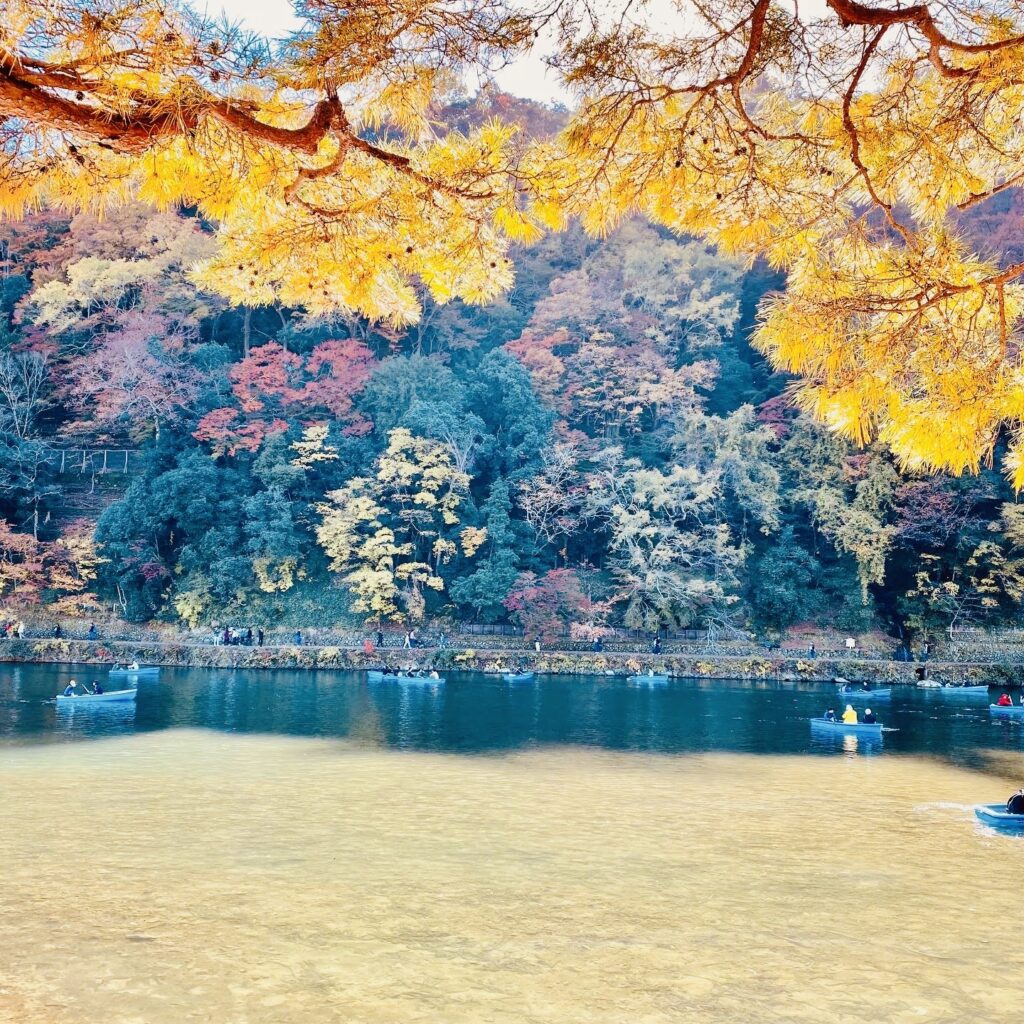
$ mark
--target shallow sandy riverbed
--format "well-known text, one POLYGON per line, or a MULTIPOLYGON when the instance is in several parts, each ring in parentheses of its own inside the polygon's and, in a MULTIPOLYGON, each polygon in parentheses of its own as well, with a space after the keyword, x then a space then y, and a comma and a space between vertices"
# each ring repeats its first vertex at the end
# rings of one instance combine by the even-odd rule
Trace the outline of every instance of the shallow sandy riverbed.
MULTIPOLYGON (((260 1024, 264 1022, 390 1024, 660 1024, 664 1022, 950 1022, 1019 1020, 1024 1001, 1020 897, 1024 844, 976 829, 967 804, 1005 796, 1007 781, 922 758, 763 757, 732 755, 669 757, 562 749, 505 757, 461 757, 393 752, 346 743, 169 730, 110 741, 0 748, 0 1020, 31 1024, 260 1024)), ((999 770, 1024 772, 1024 761, 1011 757, 999 770)))

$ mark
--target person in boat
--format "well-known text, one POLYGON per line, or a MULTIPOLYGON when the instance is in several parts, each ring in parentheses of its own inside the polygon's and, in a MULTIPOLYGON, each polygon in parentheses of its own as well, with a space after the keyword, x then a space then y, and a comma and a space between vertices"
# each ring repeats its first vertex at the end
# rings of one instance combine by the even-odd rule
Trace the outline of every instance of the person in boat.
POLYGON ((138 661, 133 661, 128 667, 128 671, 138 671, 140 667, 138 661))
POLYGON ((836 719, 835 709, 830 708, 825 711, 824 718, 825 721, 834 722, 836 719))
POLYGON ((1024 815, 1024 789, 1019 789, 1008 800, 1006 806, 1007 813, 1024 815))
POLYGON ((877 724, 877 719, 871 708, 865 708, 863 719, 864 724, 877 724))
POLYGON ((94 695, 101 695, 105 692, 99 681, 93 680, 91 692, 94 695))
POLYGON ((429 674, 429 678, 433 680, 439 680, 440 678, 439 674, 435 668, 429 674))
POLYGON ((857 713, 851 704, 847 704, 842 716, 842 723, 849 725, 854 725, 858 724, 858 718, 857 713))
POLYGON ((1008 693, 1004 692, 1000 696, 997 701, 997 706, 1002 707, 1009 707, 1014 705, 1012 699, 1008 693))
POLYGON ((71 679, 63 691, 63 696, 68 697, 75 696, 77 684, 75 680, 71 679))

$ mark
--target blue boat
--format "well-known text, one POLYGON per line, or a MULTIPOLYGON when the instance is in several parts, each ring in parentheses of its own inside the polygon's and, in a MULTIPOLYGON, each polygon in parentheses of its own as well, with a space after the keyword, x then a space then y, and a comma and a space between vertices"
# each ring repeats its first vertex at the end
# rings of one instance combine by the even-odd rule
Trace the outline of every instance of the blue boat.
POLYGON ((860 734, 874 736, 881 736, 883 726, 881 722, 867 723, 859 722, 855 724, 844 723, 839 720, 831 720, 823 718, 812 718, 810 722, 812 729, 833 734, 839 733, 860 734))
POLYGON ((627 677, 627 682, 631 684, 652 686, 659 685, 667 685, 669 681, 668 675, 658 674, 643 674, 641 675, 631 675, 627 677))
POLYGON ((114 703, 122 703, 136 700, 137 690, 133 688, 119 691, 109 691, 99 694, 88 693, 67 695, 58 694, 55 699, 59 708, 68 708, 75 706, 114 703))
POLYGON ((112 667, 108 673, 108 678, 113 678, 150 679, 158 677, 160 672, 160 667, 156 666, 140 666, 136 668, 126 667, 112 667))
POLYGON ((988 826, 1003 831, 1024 832, 1024 814, 1012 814, 1006 811, 1006 804, 983 805, 975 805, 974 812, 979 821, 988 826))
POLYGON ((1024 706, 1018 705, 1001 706, 996 704, 990 704, 989 709, 991 714, 995 715, 1011 717, 1019 717, 1024 716, 1024 706))
POLYGON ((532 682, 536 675, 532 672, 525 672, 519 673, 507 672, 503 674, 503 678, 506 682, 513 683, 519 683, 532 682))
POLYGON ((981 685, 961 686, 953 684, 946 684, 935 690, 934 692, 947 696, 976 696, 987 695, 989 689, 989 685, 981 685))
POLYGON ((844 690, 839 690, 839 696, 849 700, 858 699, 856 700, 886 699, 890 697, 892 692, 892 688, 882 688, 875 690, 865 690, 861 689, 848 691, 844 690))
POLYGON ((378 670, 367 671, 368 682, 393 682, 407 684, 441 685, 445 683, 445 678, 400 673, 396 674, 386 674, 378 670))

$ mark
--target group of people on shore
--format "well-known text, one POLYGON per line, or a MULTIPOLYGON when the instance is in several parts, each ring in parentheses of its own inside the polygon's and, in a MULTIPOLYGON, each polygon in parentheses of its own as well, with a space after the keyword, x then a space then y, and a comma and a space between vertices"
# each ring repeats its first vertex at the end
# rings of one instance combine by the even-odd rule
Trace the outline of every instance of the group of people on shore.
MULTIPOLYGON (((405 631, 400 647, 404 650, 409 650, 421 647, 431 647, 430 643, 424 643, 415 627, 405 631)), ((378 627, 374 637, 375 649, 379 650, 389 646, 388 638, 383 629, 378 627)), ((447 645, 447 638, 445 632, 440 631, 433 646, 439 649, 444 649, 447 645)), ((369 644, 372 649, 374 645, 367 640, 364 644, 364 650, 369 644)), ((400 646, 397 642, 392 646, 400 646)))
POLYGON ((264 629, 259 628, 254 632, 253 627, 248 627, 244 633, 227 626, 225 626, 222 632, 214 634, 214 643, 225 646, 253 646, 254 642, 256 646, 263 647, 265 639, 264 629))
POLYGON ((12 638, 16 637, 20 639, 24 636, 24 622, 20 620, 10 620, 4 622, 0 629, 4 638, 12 638))

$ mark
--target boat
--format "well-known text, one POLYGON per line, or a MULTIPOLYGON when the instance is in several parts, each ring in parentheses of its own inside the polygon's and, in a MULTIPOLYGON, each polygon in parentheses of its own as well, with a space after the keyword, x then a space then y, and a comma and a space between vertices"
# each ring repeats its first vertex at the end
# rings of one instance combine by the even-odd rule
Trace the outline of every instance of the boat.
POLYGON ((1024 814, 1012 814, 1006 811, 1006 804, 1000 804, 986 805, 981 804, 974 806, 974 812, 979 821, 990 827, 1005 831, 1024 832, 1024 814))
POLYGON ((987 694, 990 687, 986 684, 982 685, 963 686, 954 684, 946 684, 939 687, 939 692, 946 694, 987 694))
POLYGON ((535 675, 532 671, 518 673, 509 672, 503 673, 503 678, 506 682, 513 683, 533 682, 535 675))
POLYGON ((861 689, 848 691, 842 690, 839 691, 839 696, 850 699, 882 699, 889 698, 892 692, 892 688, 882 688, 875 690, 865 690, 861 689))
POLYGON ((859 734, 881 736, 883 726, 881 722, 871 723, 859 722, 855 724, 844 723, 840 720, 831 720, 823 718, 811 718, 810 723, 812 728, 822 732, 859 734))
POLYGON ((387 673, 377 670, 371 670, 367 672, 368 681, 373 682, 390 682, 436 684, 443 684, 445 681, 444 677, 433 678, 429 676, 387 673))
POLYGON ((645 674, 641 675, 633 675, 627 676, 627 682, 636 685, 646 685, 650 686, 657 685, 667 685, 669 681, 669 676, 662 674, 645 674))
POLYGON ((110 691, 99 694, 80 694, 68 696, 61 694, 55 698, 59 706, 66 706, 82 704, 103 703, 114 703, 132 701, 136 700, 137 690, 136 688, 122 690, 110 691))
POLYGON ((434 686, 444 685, 446 681, 445 677, 440 677, 435 678, 428 676, 397 675, 385 677, 385 681, 394 682, 403 685, 411 685, 434 686))
POLYGON ((1018 705, 1013 705, 1003 706, 996 704, 990 704, 989 709, 991 714, 998 715, 1016 717, 1024 716, 1024 706, 1018 705))
POLYGON ((108 678, 156 678, 160 672, 160 667, 156 666, 139 666, 138 668, 122 667, 112 667, 108 673, 108 678))

